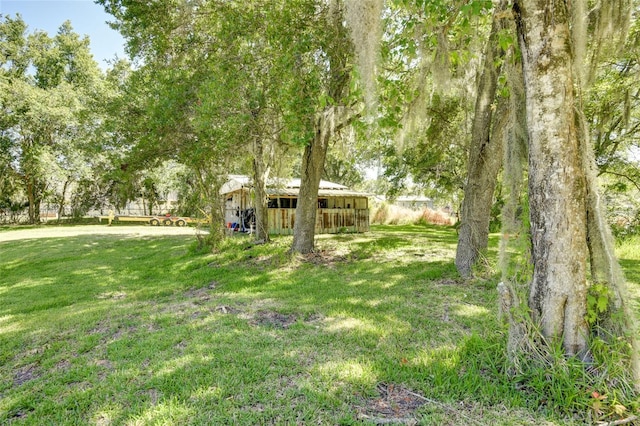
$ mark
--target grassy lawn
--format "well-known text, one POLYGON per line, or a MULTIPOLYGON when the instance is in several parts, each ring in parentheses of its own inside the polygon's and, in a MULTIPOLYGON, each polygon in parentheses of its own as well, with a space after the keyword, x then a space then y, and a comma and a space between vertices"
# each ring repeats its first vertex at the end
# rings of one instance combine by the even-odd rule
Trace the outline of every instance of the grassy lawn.
MULTIPOLYGON (((290 237, 278 237, 271 245, 252 246, 246 236, 232 237, 218 254, 195 253, 193 236, 133 237, 101 235, 0 242, 0 424, 357 424, 366 423, 439 424, 531 424, 571 422, 548 408, 544 395, 524 391, 505 374, 506 331, 497 318, 495 279, 460 281, 453 265, 457 234, 450 228, 423 226, 376 227, 365 235, 320 236, 320 251, 307 257, 289 257, 290 237)), ((634 298, 640 298, 640 240, 620 246, 620 254, 634 298)))

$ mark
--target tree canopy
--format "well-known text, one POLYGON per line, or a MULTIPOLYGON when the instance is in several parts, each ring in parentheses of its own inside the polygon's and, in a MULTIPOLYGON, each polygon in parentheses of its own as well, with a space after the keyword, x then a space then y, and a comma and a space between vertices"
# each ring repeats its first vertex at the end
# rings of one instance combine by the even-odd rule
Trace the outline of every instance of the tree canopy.
POLYGON ((26 23, 19 16, 15 18, 6 17, 0 24, 0 46, 3 60, 0 64, 0 100, 3 112, 0 124, 1 154, 3 174, 1 208, 16 211, 28 206, 28 219, 32 224, 40 221, 40 205, 48 196, 62 203, 66 196, 65 192, 71 182, 77 182, 92 172, 86 168, 89 142, 93 137, 93 131, 99 119, 94 100, 100 97, 103 89, 102 75, 89 50, 89 40, 74 33, 70 23, 63 23, 53 38, 43 32, 27 33, 26 23))

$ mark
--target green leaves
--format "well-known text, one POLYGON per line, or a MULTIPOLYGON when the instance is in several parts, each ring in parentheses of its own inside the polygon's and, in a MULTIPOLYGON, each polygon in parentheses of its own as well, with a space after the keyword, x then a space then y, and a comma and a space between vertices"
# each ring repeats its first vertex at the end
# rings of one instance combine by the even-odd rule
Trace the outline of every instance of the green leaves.
POLYGON ((511 46, 515 46, 515 41, 513 35, 509 32, 505 32, 503 31, 499 33, 498 38, 498 43, 501 49, 505 51, 507 51, 511 46))
POLYGON ((492 8, 492 0, 473 0, 467 4, 463 5, 460 10, 464 14, 472 16, 478 16, 492 8))
POLYGON ((14 179, 8 202, 13 204, 25 199, 29 200, 30 222, 39 222, 39 205, 48 197, 57 204, 63 204, 66 196, 64 192, 71 181, 79 179, 87 172, 86 164, 91 162, 83 154, 99 113, 94 100, 100 98, 101 74, 89 51, 89 40, 74 33, 70 23, 66 21, 53 38, 43 32, 26 34, 26 24, 20 19, 7 18, 0 22, 0 48, 4 54, 4 62, 0 62, 0 80, 2 87, 0 131, 5 147, 3 151, 12 155, 0 155, 0 170, 14 179))
POLYGON ((587 296, 587 314, 586 319, 589 324, 592 325, 596 324, 601 316, 608 311, 611 298, 611 292, 607 285, 603 283, 594 283, 589 289, 587 296))

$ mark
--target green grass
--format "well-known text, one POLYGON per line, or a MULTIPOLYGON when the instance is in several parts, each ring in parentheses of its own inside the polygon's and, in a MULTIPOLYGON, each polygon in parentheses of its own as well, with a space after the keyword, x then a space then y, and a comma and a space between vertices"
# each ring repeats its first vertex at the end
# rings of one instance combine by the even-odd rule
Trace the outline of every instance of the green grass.
MULTIPOLYGON (((570 422, 542 404, 540 395, 524 391, 505 374, 506 329, 497 321, 495 280, 460 281, 453 265, 456 237, 453 229, 429 226, 377 226, 369 234, 347 234, 318 237, 319 252, 306 258, 289 256, 290 237, 274 238, 273 244, 253 246, 244 235, 229 239, 218 254, 197 253, 192 237, 131 238, 105 235, 17 241, 0 244, 0 424, 349 424, 410 416, 423 424, 539 424, 545 421, 570 422), (381 386, 392 394, 394 388, 422 396, 410 411, 397 399, 390 412, 376 411, 382 402, 381 386)), ((635 293, 640 286, 638 241, 620 249, 622 261, 635 293)))

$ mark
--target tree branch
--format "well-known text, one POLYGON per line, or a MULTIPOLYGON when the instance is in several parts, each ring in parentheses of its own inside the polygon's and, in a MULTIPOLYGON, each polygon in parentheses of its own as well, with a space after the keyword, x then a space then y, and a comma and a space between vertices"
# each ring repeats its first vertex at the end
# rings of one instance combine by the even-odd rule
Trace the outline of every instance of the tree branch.
POLYGON ((603 174, 610 174, 616 176, 621 177, 629 181, 634 186, 639 190, 640 190, 640 183, 635 180, 629 176, 625 174, 612 171, 608 170, 604 170, 603 174))
POLYGON ((634 415, 631 416, 627 418, 614 421, 610 422, 603 422, 597 424, 600 426, 616 426, 630 423, 638 419, 638 417, 634 415))

